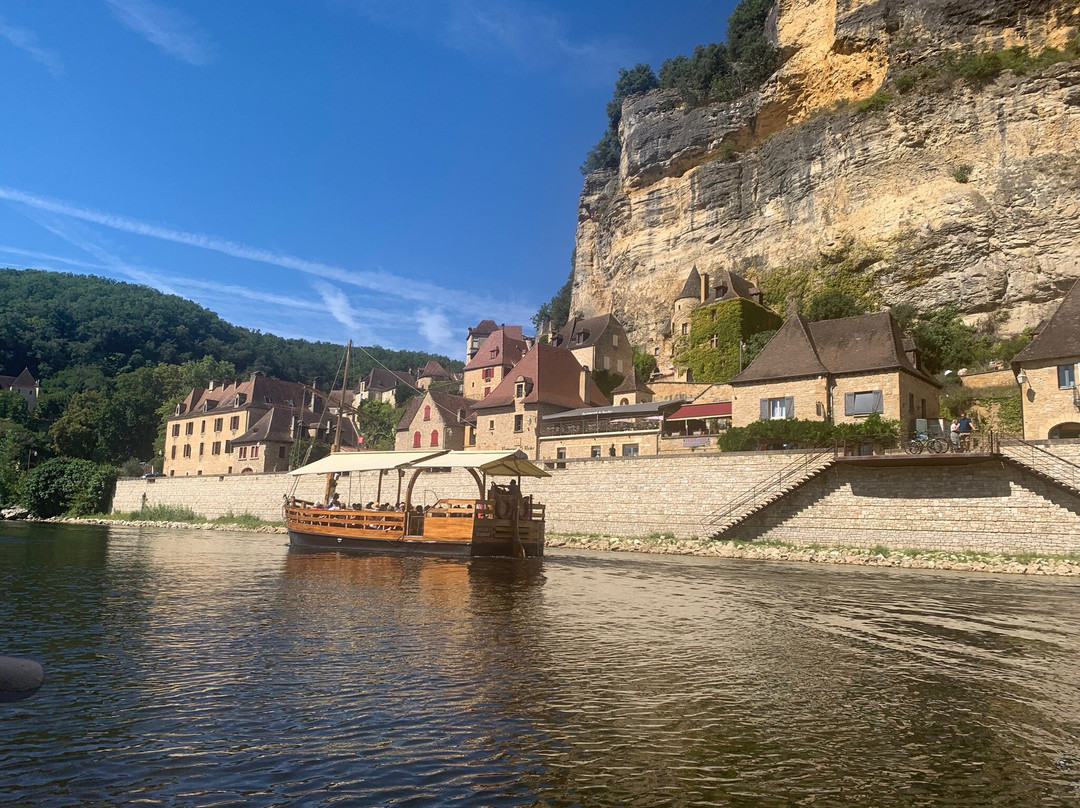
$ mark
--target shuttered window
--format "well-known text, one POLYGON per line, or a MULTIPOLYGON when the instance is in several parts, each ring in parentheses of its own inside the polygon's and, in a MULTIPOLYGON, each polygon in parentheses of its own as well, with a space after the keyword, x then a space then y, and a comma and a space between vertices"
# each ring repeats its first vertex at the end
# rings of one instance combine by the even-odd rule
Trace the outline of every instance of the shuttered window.
POLYGON ((844 395, 844 412, 845 416, 867 415, 871 413, 883 413, 883 396, 881 390, 848 393, 844 395))
POLYGON ((769 398, 764 398, 760 400, 760 420, 770 420, 789 419, 794 418, 794 400, 792 396, 787 397, 769 398))

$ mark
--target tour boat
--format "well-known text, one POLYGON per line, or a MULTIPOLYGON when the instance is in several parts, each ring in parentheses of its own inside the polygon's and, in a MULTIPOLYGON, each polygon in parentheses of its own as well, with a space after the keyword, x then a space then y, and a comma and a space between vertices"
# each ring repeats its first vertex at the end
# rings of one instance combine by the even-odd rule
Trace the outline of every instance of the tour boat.
MULTIPOLYGON (((459 557, 492 556, 540 557, 544 554, 545 506, 521 494, 521 479, 551 476, 528 460, 523 453, 468 451, 388 452, 337 452, 288 473, 293 476, 329 475, 340 489, 345 476, 379 473, 375 503, 382 499, 383 476, 392 472, 397 484, 395 503, 402 502, 401 510, 343 506, 332 509, 286 495, 285 518, 291 547, 300 550, 429 555, 459 557), (477 498, 442 498, 425 508, 413 506, 414 487, 422 473, 449 470, 466 470, 478 486, 477 498), (489 477, 511 478, 507 486, 488 481, 489 477), (402 500, 401 486, 405 476, 411 472, 402 500)), ((331 499, 331 488, 328 484, 327 500, 331 499)))

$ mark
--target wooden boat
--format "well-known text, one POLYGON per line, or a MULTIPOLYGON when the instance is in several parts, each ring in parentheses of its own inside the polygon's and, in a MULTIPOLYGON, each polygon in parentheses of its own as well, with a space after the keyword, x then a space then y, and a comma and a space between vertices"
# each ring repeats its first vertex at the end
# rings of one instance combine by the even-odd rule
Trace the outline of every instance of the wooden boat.
POLYGON ((304 550, 433 555, 459 557, 492 556, 540 557, 544 554, 545 506, 520 493, 521 478, 551 476, 518 452, 431 451, 427 452, 338 452, 288 473, 293 476, 379 473, 380 492, 383 474, 393 472, 399 481, 411 471, 401 511, 345 508, 332 510, 286 495, 285 519, 292 548, 304 550), (473 477, 479 489, 477 498, 442 498, 426 509, 413 507, 412 498, 416 481, 426 471, 463 469, 473 477), (489 477, 511 477, 508 486, 487 481, 489 477))

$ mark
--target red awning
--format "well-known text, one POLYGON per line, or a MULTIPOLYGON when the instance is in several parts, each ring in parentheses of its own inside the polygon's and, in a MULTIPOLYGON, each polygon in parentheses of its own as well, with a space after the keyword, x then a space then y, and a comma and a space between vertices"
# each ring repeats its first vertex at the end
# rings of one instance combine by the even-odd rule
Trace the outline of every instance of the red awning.
POLYGON ((732 416, 732 402, 720 402, 718 403, 685 405, 669 416, 666 420, 682 420, 716 418, 732 416))

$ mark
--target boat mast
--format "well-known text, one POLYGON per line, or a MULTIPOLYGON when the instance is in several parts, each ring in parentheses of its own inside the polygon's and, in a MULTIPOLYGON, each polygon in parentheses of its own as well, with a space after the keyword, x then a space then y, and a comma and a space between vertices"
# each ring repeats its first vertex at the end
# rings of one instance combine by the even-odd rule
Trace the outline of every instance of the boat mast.
MULTIPOLYGON (((342 420, 345 414, 345 394, 347 386, 352 343, 351 338, 348 342, 345 357, 339 411, 335 427, 335 437, 332 449, 333 454, 340 450, 342 426, 342 420)), ((335 486, 334 474, 327 474, 324 501, 328 506, 335 486)))

